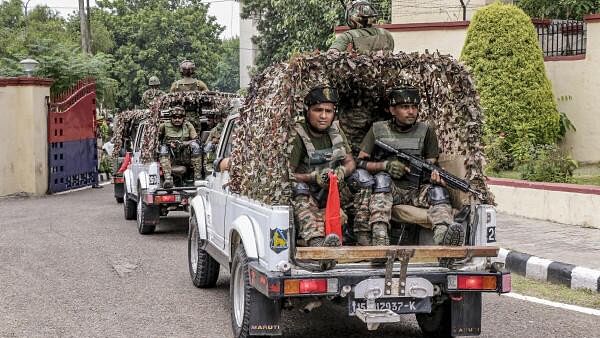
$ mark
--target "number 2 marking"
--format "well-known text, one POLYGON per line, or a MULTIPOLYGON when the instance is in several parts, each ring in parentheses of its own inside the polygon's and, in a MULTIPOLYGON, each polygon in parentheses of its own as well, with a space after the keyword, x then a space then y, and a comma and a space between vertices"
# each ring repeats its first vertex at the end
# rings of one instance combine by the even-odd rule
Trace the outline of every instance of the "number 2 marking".
POLYGON ((487 243, 496 242, 496 227, 488 227, 487 230, 487 243))

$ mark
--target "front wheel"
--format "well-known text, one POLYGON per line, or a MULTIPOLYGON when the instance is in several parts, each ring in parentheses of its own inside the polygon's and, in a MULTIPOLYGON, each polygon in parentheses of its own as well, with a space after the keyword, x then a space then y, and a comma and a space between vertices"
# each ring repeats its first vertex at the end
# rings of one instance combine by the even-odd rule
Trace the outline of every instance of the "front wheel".
POLYGON ((146 205, 142 200, 142 196, 141 193, 138 199, 137 210, 137 218, 138 232, 141 234, 152 234, 154 231, 159 218, 158 215, 158 211, 156 206, 146 205))
POLYGON ((448 337, 452 337, 451 328, 451 304, 450 300, 446 300, 441 304, 433 306, 431 313, 427 314, 416 314, 416 318, 419 326, 426 337, 444 338, 448 337))
POLYGON ((190 219, 190 228, 188 232, 188 263, 189 271, 193 284, 199 288, 210 288, 215 286, 219 275, 220 266, 218 262, 205 251, 202 247, 202 241, 197 226, 196 216, 192 215, 190 219))

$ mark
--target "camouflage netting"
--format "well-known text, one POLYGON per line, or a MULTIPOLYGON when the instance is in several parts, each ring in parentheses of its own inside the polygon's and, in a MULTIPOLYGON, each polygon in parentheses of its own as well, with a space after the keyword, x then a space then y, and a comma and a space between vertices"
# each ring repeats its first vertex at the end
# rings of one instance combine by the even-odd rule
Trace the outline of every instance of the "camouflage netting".
POLYGON ((123 141, 126 136, 129 136, 124 134, 127 132, 126 127, 130 121, 139 120, 146 118, 149 114, 149 110, 145 109, 143 110, 131 110, 120 112, 117 116, 114 123, 113 130, 113 136, 111 140, 114 145, 112 155, 113 159, 119 157, 119 153, 123 146, 123 141))
MULTIPOLYGON (((493 197, 485 184, 483 169, 485 162, 482 144, 483 115, 472 79, 465 67, 449 55, 412 53, 357 55, 353 53, 315 53, 294 58, 288 63, 282 63, 271 66, 253 79, 245 103, 240 112, 240 121, 231 156, 232 165, 230 187, 233 191, 270 205, 288 205, 291 194, 288 159, 293 139, 293 128, 297 115, 303 111, 303 98, 312 87, 326 83, 338 88, 341 100, 339 117, 342 128, 349 134, 353 126, 344 121, 344 114, 361 107, 372 113, 372 120, 389 119, 382 111, 381 99, 387 88, 402 84, 411 84, 419 88, 423 96, 419 119, 427 121, 436 128, 442 153, 447 156, 462 155, 466 157, 467 180, 477 188, 484 192, 486 202, 493 203, 493 197)), ((354 147, 368 130, 363 128, 360 135, 347 135, 354 147)))
POLYGON ((156 99, 150 103, 150 110, 148 124, 144 130, 142 146, 142 162, 152 161, 155 157, 158 145, 158 128, 160 124, 161 111, 176 106, 184 106, 187 110, 191 108, 202 112, 198 114, 211 118, 213 122, 208 125, 211 129, 218 121, 226 118, 229 110, 231 109, 231 100, 239 97, 235 94, 209 91, 207 92, 189 91, 187 92, 175 92, 156 99))

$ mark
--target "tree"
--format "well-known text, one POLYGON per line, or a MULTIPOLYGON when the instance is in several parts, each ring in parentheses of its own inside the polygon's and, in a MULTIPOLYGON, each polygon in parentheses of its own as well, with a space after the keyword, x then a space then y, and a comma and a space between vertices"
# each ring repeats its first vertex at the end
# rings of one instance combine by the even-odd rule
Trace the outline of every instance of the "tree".
POLYGON ((222 45, 223 53, 220 60, 217 65, 216 70, 216 80, 213 86, 218 90, 226 92, 236 92, 239 88, 239 38, 234 38, 232 39, 224 40, 222 45))
POLYGON ((147 87, 148 78, 153 75, 159 76, 163 87, 167 87, 171 82, 179 77, 178 64, 186 58, 195 62, 197 76, 211 86, 217 79, 215 71, 221 52, 221 42, 218 37, 223 28, 216 23, 216 19, 207 15, 208 6, 197 0, 146 0, 134 1, 116 0, 114 1, 97 1, 99 10, 92 12, 92 18, 106 27, 113 37, 115 45, 111 52, 115 61, 110 73, 119 82, 119 91, 117 95, 117 106, 122 109, 133 107, 140 102, 142 93, 147 87))
POLYGON ((469 27, 461 58, 472 70, 485 112, 485 126, 484 131, 488 144, 494 144, 496 148, 509 152, 512 158, 519 162, 526 160, 534 147, 539 145, 556 143, 559 133, 559 115, 550 82, 546 76, 543 57, 531 19, 521 10, 515 6, 496 3, 480 9, 474 16, 469 27))
POLYGON ((522 0, 518 2, 518 6, 524 10, 529 15, 534 18, 567 19, 574 19, 581 20, 586 14, 599 12, 600 8, 600 0, 522 0))
MULTIPOLYGON (((241 14, 242 18, 252 18, 256 20, 259 35, 252 40, 258 47, 259 52, 255 61, 259 71, 275 62, 285 61, 295 53, 308 52, 316 50, 326 50, 335 38, 334 28, 339 25, 344 25, 344 9, 339 0, 244 0, 241 14)), ((371 3, 383 13, 388 13, 391 6, 391 0, 375 0, 371 3)))

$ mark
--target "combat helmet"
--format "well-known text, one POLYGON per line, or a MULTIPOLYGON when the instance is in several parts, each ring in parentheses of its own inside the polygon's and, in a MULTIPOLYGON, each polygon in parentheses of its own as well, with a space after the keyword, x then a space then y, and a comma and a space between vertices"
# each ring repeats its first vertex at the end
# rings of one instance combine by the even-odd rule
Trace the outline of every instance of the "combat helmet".
POLYGON ((189 76, 193 75, 195 72, 195 67, 196 69, 194 62, 191 61, 186 59, 187 60, 182 61, 179 66, 180 72, 182 75, 187 76, 185 75, 189 76))
POLYGON ((304 100, 305 106, 309 107, 316 104, 323 103, 332 103, 337 106, 339 99, 338 91, 334 88, 329 86, 320 86, 314 88, 305 96, 304 100))
POLYGON ((357 0, 349 4, 346 10, 345 16, 347 25, 352 29, 363 28, 371 27, 375 22, 376 18, 378 14, 369 1, 365 0, 357 0))
POLYGON ((148 85, 151 86, 156 86, 160 85, 160 81, 158 77, 156 76, 152 76, 149 78, 148 85))
POLYGON ((393 106, 403 104, 410 104, 419 105, 421 99, 419 91, 416 87, 409 85, 404 85, 402 86, 394 87, 388 91, 387 96, 389 106, 393 106))
POLYGON ((170 113, 170 117, 181 116, 185 117, 186 113, 183 107, 179 106, 174 106, 176 107, 171 108, 170 113))

